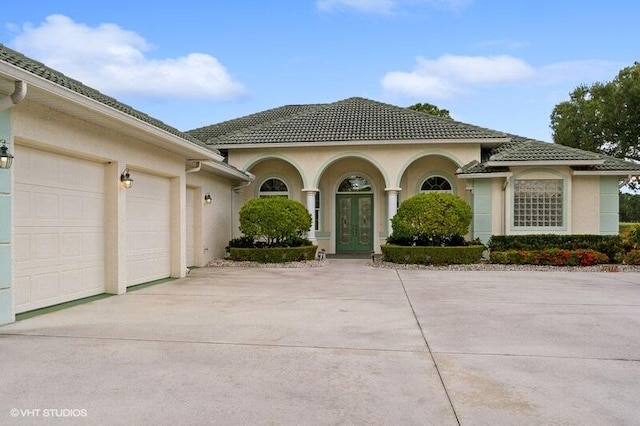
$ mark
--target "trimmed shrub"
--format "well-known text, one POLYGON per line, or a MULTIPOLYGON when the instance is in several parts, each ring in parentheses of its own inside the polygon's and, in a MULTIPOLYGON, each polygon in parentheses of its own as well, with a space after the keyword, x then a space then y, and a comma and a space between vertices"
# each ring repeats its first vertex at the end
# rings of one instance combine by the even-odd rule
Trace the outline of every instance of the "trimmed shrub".
POLYGON ((495 252, 491 252, 490 257, 491 263, 506 264, 514 264, 518 265, 523 264, 561 266, 587 266, 608 263, 609 259, 605 254, 592 250, 545 249, 547 250, 510 250, 495 252))
POLYGON ((640 249, 636 249, 638 250, 632 250, 628 253, 625 255, 624 260, 623 260, 625 264, 632 265, 640 265, 640 249))
POLYGON ((300 247, 284 247, 262 248, 244 248, 230 247, 230 259, 236 261, 250 261, 264 263, 279 263, 310 260, 314 260, 316 254, 317 246, 304 246, 300 247))
POLYGON ((384 260, 389 262, 403 264, 431 264, 435 265, 458 264, 468 264, 480 262, 484 246, 480 245, 474 245, 458 247, 422 247, 418 246, 412 247, 386 244, 381 246, 384 260))
POLYGON ((531 235, 492 236, 487 247, 493 252, 513 250, 534 251, 540 251, 545 250, 551 247, 558 249, 569 250, 591 250, 605 254, 612 262, 619 261, 622 255, 625 251, 625 246, 621 237, 616 235, 605 236, 601 235, 568 235, 546 234, 535 234, 531 235))
POLYGON ((444 193, 431 193, 427 194, 418 194, 404 201, 391 221, 393 231, 387 243, 401 245, 431 246, 460 245, 464 244, 463 236, 468 232, 472 217, 471 206, 459 197, 444 193))
POLYGON ((245 236, 257 241, 262 241, 269 247, 288 247, 290 241, 300 240, 311 227, 312 218, 305 206, 296 201, 281 197, 252 198, 240 209, 240 230, 245 236))

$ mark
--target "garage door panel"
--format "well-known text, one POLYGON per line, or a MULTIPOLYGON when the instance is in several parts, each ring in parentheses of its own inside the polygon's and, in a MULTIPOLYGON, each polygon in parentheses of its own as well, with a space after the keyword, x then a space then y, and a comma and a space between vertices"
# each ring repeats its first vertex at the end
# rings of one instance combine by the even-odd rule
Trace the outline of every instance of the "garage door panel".
POLYGON ((170 224, 170 184, 169 179, 142 173, 136 171, 134 185, 127 193, 127 286, 138 284, 168 277, 170 276, 170 247, 171 243, 170 224))
POLYGON ((15 220, 14 244, 16 311, 18 313, 97 294, 104 293, 104 166, 93 162, 23 147, 16 147, 14 204, 15 220))

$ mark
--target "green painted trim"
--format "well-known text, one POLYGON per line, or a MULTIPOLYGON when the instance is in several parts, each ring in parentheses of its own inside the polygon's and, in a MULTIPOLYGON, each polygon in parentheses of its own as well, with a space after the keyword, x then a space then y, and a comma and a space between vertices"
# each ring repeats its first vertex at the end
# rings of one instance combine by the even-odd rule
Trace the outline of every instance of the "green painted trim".
POLYGON ((619 194, 618 177, 612 176, 600 177, 600 188, 599 229, 600 235, 617 235, 619 232, 619 194))
POLYGON ((166 278, 162 279, 156 280, 127 287, 127 293, 145 289, 145 288, 168 282, 175 280, 174 278, 166 278))
POLYGON ((45 314, 62 310, 75 306, 88 303, 94 301, 104 299, 113 296, 112 294, 103 293, 101 294, 87 297, 42 308, 17 314, 15 316, 16 321, 18 321, 26 319, 45 314))
POLYGON ((480 238, 483 243, 487 243, 492 235, 493 217, 492 193, 493 187, 493 179, 474 179, 473 184, 472 205, 473 213, 472 232, 473 238, 480 238))

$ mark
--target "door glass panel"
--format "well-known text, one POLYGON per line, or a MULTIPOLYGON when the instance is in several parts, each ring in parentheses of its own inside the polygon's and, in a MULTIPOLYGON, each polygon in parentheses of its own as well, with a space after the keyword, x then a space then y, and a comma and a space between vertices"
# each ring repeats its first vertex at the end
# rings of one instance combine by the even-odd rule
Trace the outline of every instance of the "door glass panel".
POLYGON ((345 198, 339 198, 339 238, 340 244, 345 245, 350 245, 351 241, 351 225, 352 211, 351 198, 345 198))
POLYGON ((358 236, 358 240, 360 245, 369 245, 371 241, 371 218, 372 214, 371 203, 371 198, 368 197, 364 198, 359 198, 358 201, 358 225, 359 229, 358 236))

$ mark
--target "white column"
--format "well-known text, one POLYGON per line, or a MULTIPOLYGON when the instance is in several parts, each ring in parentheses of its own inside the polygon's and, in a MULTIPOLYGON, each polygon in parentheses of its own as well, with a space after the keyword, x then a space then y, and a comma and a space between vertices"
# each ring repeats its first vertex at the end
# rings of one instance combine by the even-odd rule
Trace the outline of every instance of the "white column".
POLYGON ((388 203, 387 211, 388 223, 388 234, 389 236, 392 232, 391 220, 397 212, 398 195, 402 188, 384 188, 387 193, 388 203))
POLYGON ((127 247, 126 210, 126 194, 128 190, 123 187, 120 181, 121 172, 128 166, 125 161, 113 161, 105 166, 105 199, 106 203, 105 216, 105 247, 106 293, 113 294, 121 294, 126 293, 126 277, 127 273, 126 256, 127 247))
POLYGON ((312 241, 316 240, 315 230, 316 216, 316 208, 315 201, 316 193, 320 191, 316 189, 302 189, 306 194, 306 207, 312 218, 311 226, 308 232, 307 238, 312 241))

